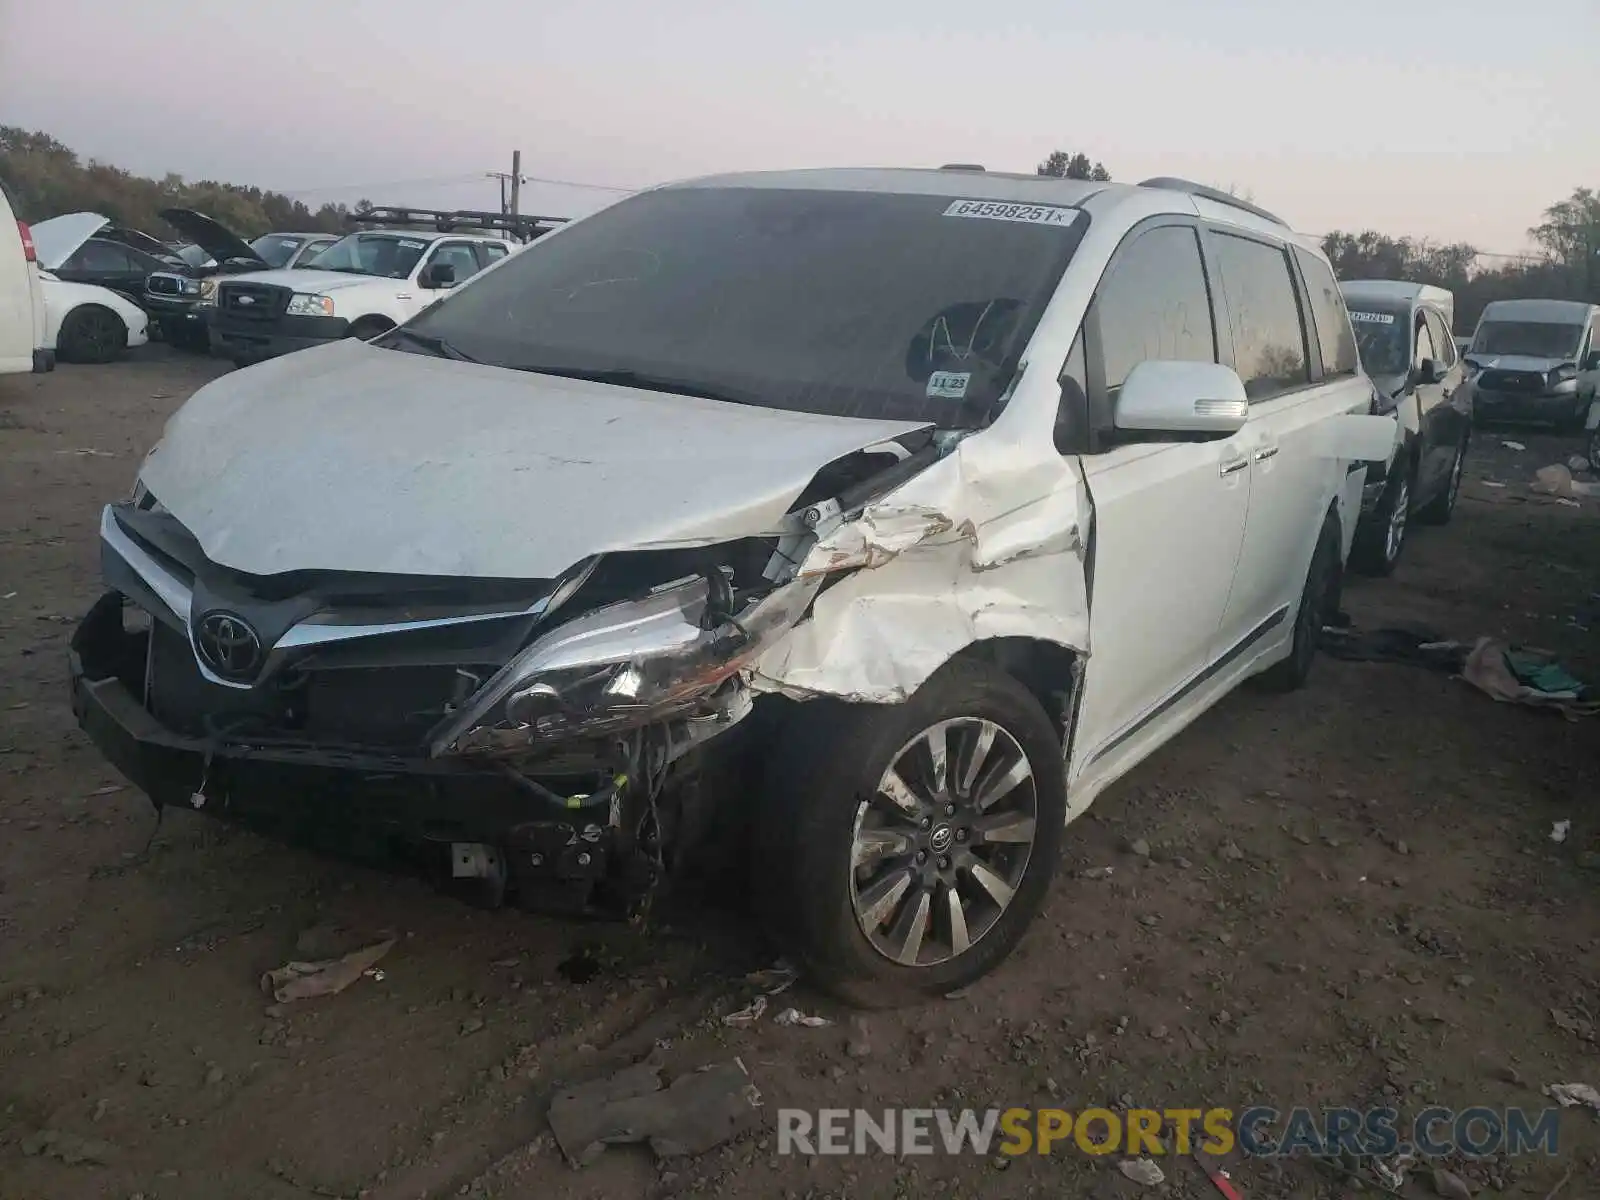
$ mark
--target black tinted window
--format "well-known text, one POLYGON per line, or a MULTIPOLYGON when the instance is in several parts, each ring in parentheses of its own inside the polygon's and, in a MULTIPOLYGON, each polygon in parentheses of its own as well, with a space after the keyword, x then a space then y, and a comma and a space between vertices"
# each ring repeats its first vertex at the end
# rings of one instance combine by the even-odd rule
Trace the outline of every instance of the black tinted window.
POLYGON ((1145 360, 1216 361, 1215 332, 1197 233, 1188 226, 1164 226, 1138 233, 1120 252, 1096 296, 1104 380, 1108 395, 1120 387, 1134 366, 1145 360))
POLYGON ((989 419, 1086 224, 1073 208, 954 200, 948 196, 769 188, 667 188, 626 199, 525 249, 416 320, 415 330, 440 336, 479 361, 518 369, 606 380, 659 391, 685 391, 771 407, 840 415, 929 421, 952 427, 980 425, 989 419))
POLYGON ((1329 268, 1320 258, 1297 247, 1295 253, 1305 282, 1320 351, 1324 374, 1328 378, 1355 374, 1358 368, 1358 352, 1343 296, 1329 268))
POLYGON ((1280 248, 1238 236, 1219 234, 1214 237, 1223 288, 1228 304, 1236 367, 1250 400, 1264 400, 1309 383, 1309 375, 1305 339, 1298 302, 1284 253, 1280 248))

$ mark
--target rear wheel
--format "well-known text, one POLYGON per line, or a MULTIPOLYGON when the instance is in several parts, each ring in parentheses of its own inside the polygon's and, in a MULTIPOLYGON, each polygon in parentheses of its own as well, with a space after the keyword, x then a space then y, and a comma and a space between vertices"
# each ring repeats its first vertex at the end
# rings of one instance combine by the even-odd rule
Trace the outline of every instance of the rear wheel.
POLYGON ((126 351, 128 338, 127 326, 115 312, 97 305, 85 305, 71 311, 63 322, 58 339, 58 350, 65 361, 84 363, 105 363, 113 361, 126 351))
POLYGON ((1038 700, 1012 676, 985 662, 958 659, 937 672, 903 705, 873 705, 814 700, 799 707, 770 763, 764 802, 757 819, 758 892, 767 922, 823 988, 860 1007, 885 1007, 944 994, 986 975, 1010 954, 1041 907, 1055 869, 1065 822, 1065 784, 1060 737, 1038 700))
POLYGON ((1294 616, 1294 632, 1290 655, 1262 674, 1261 683, 1271 690, 1286 692, 1303 687, 1309 676, 1323 627, 1338 610, 1341 585, 1340 542, 1338 520, 1331 510, 1325 517, 1311 561, 1301 597, 1294 616))

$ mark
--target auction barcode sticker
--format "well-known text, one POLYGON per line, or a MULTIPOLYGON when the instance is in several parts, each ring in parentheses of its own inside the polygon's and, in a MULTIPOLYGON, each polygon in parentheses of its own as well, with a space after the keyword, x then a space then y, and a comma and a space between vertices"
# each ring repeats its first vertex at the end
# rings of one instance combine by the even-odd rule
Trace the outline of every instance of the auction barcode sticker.
POLYGON ((944 211, 944 216, 1007 221, 1056 226, 1071 226, 1079 216, 1079 210, 1067 207, 970 200, 957 200, 944 211))
POLYGON ((1368 312, 1350 311, 1349 315, 1351 322, 1360 323, 1394 324, 1395 319, 1394 314, 1368 312))

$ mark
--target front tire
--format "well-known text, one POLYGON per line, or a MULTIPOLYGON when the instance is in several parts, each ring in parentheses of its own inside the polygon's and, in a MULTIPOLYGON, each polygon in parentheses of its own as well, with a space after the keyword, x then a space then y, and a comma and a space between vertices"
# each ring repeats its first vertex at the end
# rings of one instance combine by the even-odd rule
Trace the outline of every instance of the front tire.
POLYGON ((128 337, 127 326, 115 312, 98 305, 83 305, 69 313, 63 322, 58 338, 58 349, 62 358, 70 362, 100 364, 112 362, 126 352, 128 337))
POLYGON ((1378 506, 1368 518, 1360 523, 1351 556, 1352 565, 1363 574, 1380 577, 1390 576, 1398 564, 1409 527, 1413 474, 1408 465, 1404 471, 1391 475, 1387 482, 1378 506))
POLYGON ((1416 514, 1419 520, 1432 525, 1444 525, 1450 521, 1457 503, 1464 470, 1464 464, 1468 442, 1464 436, 1456 448, 1445 488, 1416 514))
POLYGON ((1294 632, 1290 655, 1260 675, 1261 683, 1271 691, 1285 692, 1297 690, 1307 682, 1324 626, 1338 609, 1342 580, 1339 527, 1336 515, 1331 511, 1324 517, 1298 606, 1294 615, 1294 632))
POLYGON ((875 705, 813 700, 798 707, 770 761, 763 805, 757 815, 758 898, 769 927, 824 989, 861 1008, 887 1007, 943 995, 988 974, 1010 954, 1042 906, 1057 865, 1067 812, 1061 736, 1037 699, 1015 678, 985 661, 956 659, 939 670, 903 704, 875 705))

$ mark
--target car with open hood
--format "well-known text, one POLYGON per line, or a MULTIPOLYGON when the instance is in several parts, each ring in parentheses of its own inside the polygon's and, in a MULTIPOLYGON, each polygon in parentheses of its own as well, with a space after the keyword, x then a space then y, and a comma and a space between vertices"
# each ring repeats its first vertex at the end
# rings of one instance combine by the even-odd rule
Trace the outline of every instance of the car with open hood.
POLYGON ((108 363, 122 357, 127 350, 145 345, 149 339, 149 315, 118 292, 93 285, 63 281, 48 272, 40 272, 40 278, 45 318, 44 346, 62 362, 91 364, 108 363))
POLYGON ((1472 342, 1464 356, 1473 390, 1475 415, 1482 421, 1525 421, 1549 423, 1568 430, 1583 429, 1590 403, 1600 385, 1600 306, 1571 300, 1526 299, 1497 301, 1486 306, 1475 329, 1472 342))
MULTIPOLYGON (((1072 820, 1108 785, 1249 676, 1288 689, 1304 683, 1352 541, 1365 463, 1389 455, 1394 422, 1375 415, 1331 268, 1316 243, 1254 205, 1179 179, 1126 185, 952 169, 803 171, 717 177, 650 189, 547 235, 372 341, 339 340, 220 377, 187 400, 143 463, 131 498, 102 512, 103 594, 80 623, 71 645, 71 704, 91 739, 150 797, 291 836, 401 849, 482 898, 562 911, 636 912, 661 887, 694 875, 719 841, 743 856, 766 918, 822 985, 865 1005, 949 992, 998 965, 1039 912, 1072 820)), ((341 297, 318 271, 276 280, 224 279, 218 293, 249 286, 341 297)), ((426 238, 403 269, 409 275, 439 242, 426 238)))
POLYGON ((1363 573, 1389 575, 1397 565, 1413 518, 1432 525, 1449 522, 1457 501, 1472 425, 1471 389, 1464 386, 1466 371, 1453 338, 1454 296, 1448 289, 1407 281, 1386 280, 1353 280, 1340 283, 1356 334, 1362 366, 1374 384, 1374 412, 1393 416, 1396 442, 1388 463, 1369 470, 1352 562, 1363 573))
POLYGON ((248 242, 216 220, 192 209, 172 208, 159 213, 164 221, 186 237, 205 259, 198 263, 186 258, 186 268, 153 272, 146 280, 145 303, 169 343, 202 351, 209 347, 207 318, 214 305, 219 276, 304 266, 339 239, 337 234, 322 232, 269 232, 248 242))
POLYGON ((154 270, 184 270, 184 264, 165 243, 137 229, 117 224, 104 214, 81 212, 54 217, 32 226, 39 267, 65 282, 107 288, 143 309, 146 280, 154 270))

